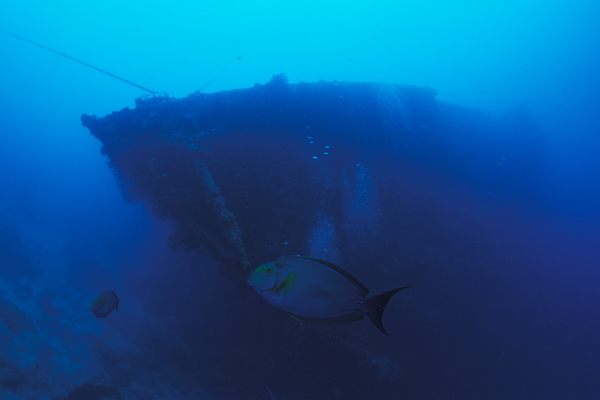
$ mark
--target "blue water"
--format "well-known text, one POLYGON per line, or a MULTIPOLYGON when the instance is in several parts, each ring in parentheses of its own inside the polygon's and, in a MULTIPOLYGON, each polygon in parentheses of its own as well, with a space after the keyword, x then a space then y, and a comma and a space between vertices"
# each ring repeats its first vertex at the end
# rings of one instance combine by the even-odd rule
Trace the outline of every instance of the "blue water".
MULTIPOLYGON (((600 291, 600 208, 600 101, 599 8, 594 1, 510 1, 491 5, 473 1, 274 2, 204 1, 23 1, 1 6, 0 27, 109 71, 150 89, 181 98, 205 86, 204 93, 251 87, 284 72, 290 83, 332 81, 397 83, 435 88, 438 100, 499 116, 516 107, 526 108, 544 135, 546 144, 530 160, 542 174, 536 183, 542 195, 533 199, 523 186, 506 184, 502 197, 480 191, 476 157, 437 187, 438 171, 401 182, 416 198, 403 198, 401 204, 415 207, 405 213, 417 229, 398 238, 407 258, 355 272, 375 293, 406 284, 416 289, 391 301, 384 320, 390 339, 365 321, 333 327, 297 323, 219 274, 217 262, 207 253, 173 251, 168 245, 172 224, 153 215, 145 203, 126 202, 98 142, 80 123, 80 114, 105 115, 133 104, 144 91, 11 37, 0 34, 0 314, 0 399, 270 399, 498 399, 600 399, 600 291), (86 305, 107 288, 121 295, 121 309, 104 320, 95 319, 86 305), (437 203, 435 216, 426 206, 437 203)), ((331 221, 324 218, 316 229, 314 253, 335 258, 340 239, 327 234, 331 221)), ((375 214, 366 216, 359 190, 355 207, 345 212, 369 233, 385 223, 375 214)), ((363 189, 379 178, 358 167, 352 172, 363 189)), ((415 159, 436 171, 435 157, 415 155, 415 159)))

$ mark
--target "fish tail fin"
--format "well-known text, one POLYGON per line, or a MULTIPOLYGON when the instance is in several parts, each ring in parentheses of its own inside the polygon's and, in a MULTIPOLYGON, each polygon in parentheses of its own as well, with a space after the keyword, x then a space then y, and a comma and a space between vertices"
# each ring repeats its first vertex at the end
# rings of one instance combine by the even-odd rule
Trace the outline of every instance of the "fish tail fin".
POLYGON ((397 288, 369 298, 365 301, 366 311, 365 309, 367 315, 377 328, 385 334, 389 336, 390 335, 385 329, 383 325, 382 320, 383 313, 387 304, 391 297, 400 291, 411 287, 405 287, 397 288))

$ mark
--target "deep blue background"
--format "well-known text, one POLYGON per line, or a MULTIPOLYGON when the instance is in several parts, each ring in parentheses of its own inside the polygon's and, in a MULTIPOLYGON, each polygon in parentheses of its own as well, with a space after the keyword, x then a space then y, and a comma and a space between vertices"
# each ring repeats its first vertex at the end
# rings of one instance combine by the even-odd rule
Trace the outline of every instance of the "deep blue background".
MULTIPOLYGON (((547 138, 542 200, 532 203, 520 191, 490 206, 467 178, 445 188, 445 210, 494 208, 488 224, 459 219, 424 221, 416 247, 429 249, 419 263, 385 266, 386 276, 360 276, 376 292, 387 288, 390 278, 422 289, 390 303, 385 327, 394 335, 390 341, 365 322, 337 328, 298 325, 250 295, 244 297, 217 275, 214 261, 201 255, 173 253, 166 245, 170 224, 151 218, 143 205, 125 203, 96 141, 79 123, 81 113, 104 115, 129 105, 144 92, 6 35, 0 36, 0 250, 0 392, 5 399, 51 398, 87 381, 124 388, 127 398, 268 398, 263 381, 279 399, 316 398, 354 398, 459 399, 596 399, 600 393, 599 294, 600 224, 600 119, 597 5, 591 1, 513 1, 491 6, 472 1, 260 3, 240 1, 206 2, 24 1, 1 7, 0 27, 89 62, 147 87, 181 97, 210 83, 207 92, 246 87, 284 71, 291 82, 329 80, 401 83, 436 88, 440 100, 480 109, 496 115, 522 104, 533 114, 547 138), (94 320, 84 304, 108 287, 122 296, 122 311, 105 320, 94 320), (444 265, 436 263, 452 245, 443 233, 468 232, 485 237, 486 247, 461 241, 444 265), (337 365, 356 365, 355 374, 343 375, 337 365), (478 251, 491 248, 497 243, 501 257, 478 251)), ((412 190, 433 197, 436 182, 412 190)))

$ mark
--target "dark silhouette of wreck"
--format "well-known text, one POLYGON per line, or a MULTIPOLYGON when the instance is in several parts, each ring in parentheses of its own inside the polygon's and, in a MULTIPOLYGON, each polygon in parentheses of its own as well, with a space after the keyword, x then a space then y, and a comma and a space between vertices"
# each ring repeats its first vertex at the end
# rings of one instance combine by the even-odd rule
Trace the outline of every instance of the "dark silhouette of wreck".
MULTIPOLYGON (((125 109, 100 118, 83 114, 82 122, 100 142, 127 200, 147 202, 158 216, 173 220, 176 228, 171 238, 172 246, 185 249, 209 249, 228 273, 246 279, 248 270, 287 253, 317 256, 347 265, 356 263, 383 264, 416 257, 415 248, 435 241, 438 245, 465 246, 447 224, 439 223, 446 217, 452 219, 470 205, 462 202, 458 188, 465 187, 483 199, 509 201, 513 197, 532 201, 539 195, 544 139, 525 110, 518 108, 501 117, 435 100, 435 90, 411 86, 368 83, 327 82, 288 84, 284 75, 275 75, 269 83, 251 88, 207 94, 196 92, 182 99, 154 96, 138 99, 135 109, 125 109)), ((486 210, 473 209, 468 222, 484 230, 486 210)))

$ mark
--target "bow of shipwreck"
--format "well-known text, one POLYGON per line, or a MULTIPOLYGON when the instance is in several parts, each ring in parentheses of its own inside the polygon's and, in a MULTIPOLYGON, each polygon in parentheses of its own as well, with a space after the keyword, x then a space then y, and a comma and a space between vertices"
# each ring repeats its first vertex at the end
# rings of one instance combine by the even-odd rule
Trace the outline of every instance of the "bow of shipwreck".
POLYGON ((443 207, 443 192, 464 184, 481 193, 498 198, 516 192, 535 199, 539 186, 543 138, 527 113, 519 108, 499 118, 478 111, 437 101, 432 89, 400 85, 326 82, 289 84, 281 74, 264 85, 210 94, 196 92, 184 98, 152 97, 137 100, 135 109, 124 109, 103 117, 82 115, 82 122, 100 142, 127 200, 147 202, 158 216, 172 220, 175 228, 170 241, 175 248, 208 250, 218 259, 225 273, 245 279, 251 268, 285 254, 304 254, 344 263, 386 263, 408 258, 427 235, 443 207))

